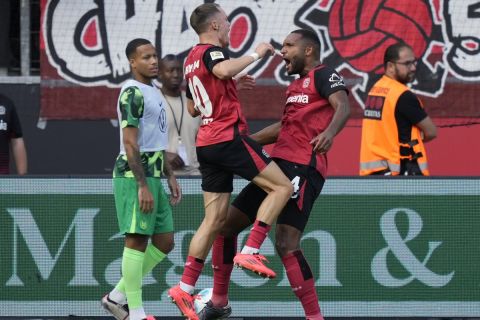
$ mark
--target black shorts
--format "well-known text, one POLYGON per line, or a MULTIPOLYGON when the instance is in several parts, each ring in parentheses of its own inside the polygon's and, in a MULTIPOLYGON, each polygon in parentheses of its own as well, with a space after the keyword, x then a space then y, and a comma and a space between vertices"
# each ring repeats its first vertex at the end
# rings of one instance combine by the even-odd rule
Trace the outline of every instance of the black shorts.
POLYGON ((197 147, 197 157, 200 165, 200 169, 202 176, 202 190, 207 192, 226 193, 233 191, 233 176, 238 175, 250 181, 262 171, 272 160, 269 156, 259 144, 247 136, 241 136, 237 135, 233 140, 221 143, 201 147, 197 147))
MULTIPOLYGON (((277 224, 285 224, 294 227, 303 232, 308 221, 309 216, 315 201, 319 195, 323 187, 325 180, 315 168, 309 166, 297 164, 285 160, 275 159, 280 168, 291 181, 294 188, 294 193, 282 211, 277 220, 277 224)), ((267 193, 253 183, 249 183, 233 201, 232 205, 246 214, 253 223, 256 218, 258 209, 267 195, 267 193)))

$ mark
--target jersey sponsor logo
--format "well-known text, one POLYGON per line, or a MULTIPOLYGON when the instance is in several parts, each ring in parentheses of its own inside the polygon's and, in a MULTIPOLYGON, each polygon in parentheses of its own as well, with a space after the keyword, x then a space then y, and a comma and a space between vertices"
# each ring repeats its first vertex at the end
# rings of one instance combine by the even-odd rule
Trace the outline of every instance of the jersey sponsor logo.
POLYGON ((310 82, 310 77, 306 78, 303 82, 303 88, 307 88, 309 86, 310 82))
POLYGON ((380 120, 382 119, 382 114, 385 98, 380 96, 371 96, 369 95, 365 103, 364 116, 365 119, 380 120))
POLYGON ((330 84, 331 83, 330 87, 333 88, 340 86, 345 86, 343 79, 344 78, 340 76, 336 73, 332 73, 329 79, 330 84))
POLYGON ((224 59, 224 56, 222 52, 220 51, 212 51, 211 53, 210 51, 210 56, 212 60, 223 59, 224 59))
POLYGON ((299 94, 301 95, 296 95, 288 97, 286 104, 293 103, 299 103, 308 104, 309 102, 309 96, 304 94, 299 94))

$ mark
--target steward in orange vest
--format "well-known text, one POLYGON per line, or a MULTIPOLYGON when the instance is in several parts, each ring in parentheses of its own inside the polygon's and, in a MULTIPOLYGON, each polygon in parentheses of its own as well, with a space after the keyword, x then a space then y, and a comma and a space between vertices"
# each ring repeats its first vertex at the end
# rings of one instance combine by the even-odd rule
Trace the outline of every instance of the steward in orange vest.
POLYGON ((416 61, 412 49, 404 44, 396 44, 387 49, 384 62, 386 73, 373 86, 365 103, 360 156, 360 175, 429 175, 426 151, 423 142, 431 140, 436 137, 436 127, 425 112, 419 100, 407 87, 406 83, 413 81, 416 68, 416 61))

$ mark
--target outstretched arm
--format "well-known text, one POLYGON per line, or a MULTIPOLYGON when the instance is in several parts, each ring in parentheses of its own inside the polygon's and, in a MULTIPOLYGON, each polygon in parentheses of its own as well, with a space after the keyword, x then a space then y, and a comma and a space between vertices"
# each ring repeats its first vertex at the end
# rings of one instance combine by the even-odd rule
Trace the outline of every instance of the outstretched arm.
POLYGON ((232 78, 238 74, 248 66, 260 58, 262 58, 268 54, 272 55, 274 53, 274 49, 271 44, 262 42, 255 48, 255 53, 248 55, 246 55, 236 59, 228 59, 220 62, 215 65, 212 70, 213 74, 220 79, 224 80, 232 78))
POLYGON ((278 122, 266 127, 263 129, 250 136, 253 140, 257 141, 259 144, 263 145, 270 144, 276 142, 277 139, 281 128, 281 123, 280 121, 278 122))

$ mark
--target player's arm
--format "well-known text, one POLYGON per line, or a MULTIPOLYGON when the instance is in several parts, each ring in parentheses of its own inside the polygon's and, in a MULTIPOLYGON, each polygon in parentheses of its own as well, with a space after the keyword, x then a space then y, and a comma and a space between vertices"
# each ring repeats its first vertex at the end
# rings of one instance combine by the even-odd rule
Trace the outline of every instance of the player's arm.
POLYGON ((20 175, 25 175, 27 172, 27 154, 23 137, 18 137, 20 138, 13 138, 11 141, 11 146, 14 159, 17 170, 17 174, 20 175))
POLYGON ((163 171, 165 175, 167 178, 167 183, 170 190, 170 202, 173 206, 179 203, 181 199, 181 191, 180 186, 177 181, 172 169, 168 161, 166 161, 166 151, 162 151, 163 153, 163 157, 164 161, 163 166, 163 171))
POLYGON ((188 87, 186 91, 187 103, 187 109, 189 113, 192 117, 196 117, 200 115, 201 114, 199 110, 197 109, 193 100, 193 98, 189 89, 188 87))
POLYGON ((119 105, 122 117, 121 122, 123 141, 127 158, 128 164, 138 184, 138 197, 140 209, 143 212, 147 213, 153 211, 153 197, 148 187, 144 170, 141 161, 140 151, 138 143, 139 124, 140 120, 143 115, 144 103, 143 96, 138 88, 134 87, 131 87, 124 90, 121 95, 119 105))
POLYGON ((262 145, 265 145, 270 144, 276 142, 281 128, 281 123, 280 121, 266 127, 252 135, 250 137, 257 142, 262 145))
POLYGON ((350 115, 350 107, 347 95, 348 91, 344 83, 342 77, 334 70, 326 67, 317 71, 314 76, 315 86, 318 92, 322 97, 326 97, 335 111, 331 121, 327 128, 322 132, 311 140, 310 144, 312 144, 314 152, 325 153, 332 147, 334 137, 343 129, 350 115), (333 82, 329 79, 336 79, 333 82))
POLYGON ((211 70, 214 75, 220 79, 225 80, 233 78, 248 66, 259 59, 269 54, 271 55, 274 53, 274 49, 272 45, 268 43, 262 42, 256 48, 254 53, 233 59, 229 59, 227 51, 224 49, 217 47, 207 50, 205 58, 214 63, 207 63, 207 67, 211 70))
POLYGON ((237 91, 244 90, 251 90, 255 87, 256 83, 255 79, 253 76, 246 74, 242 74, 244 73, 237 75, 235 78, 237 91))

